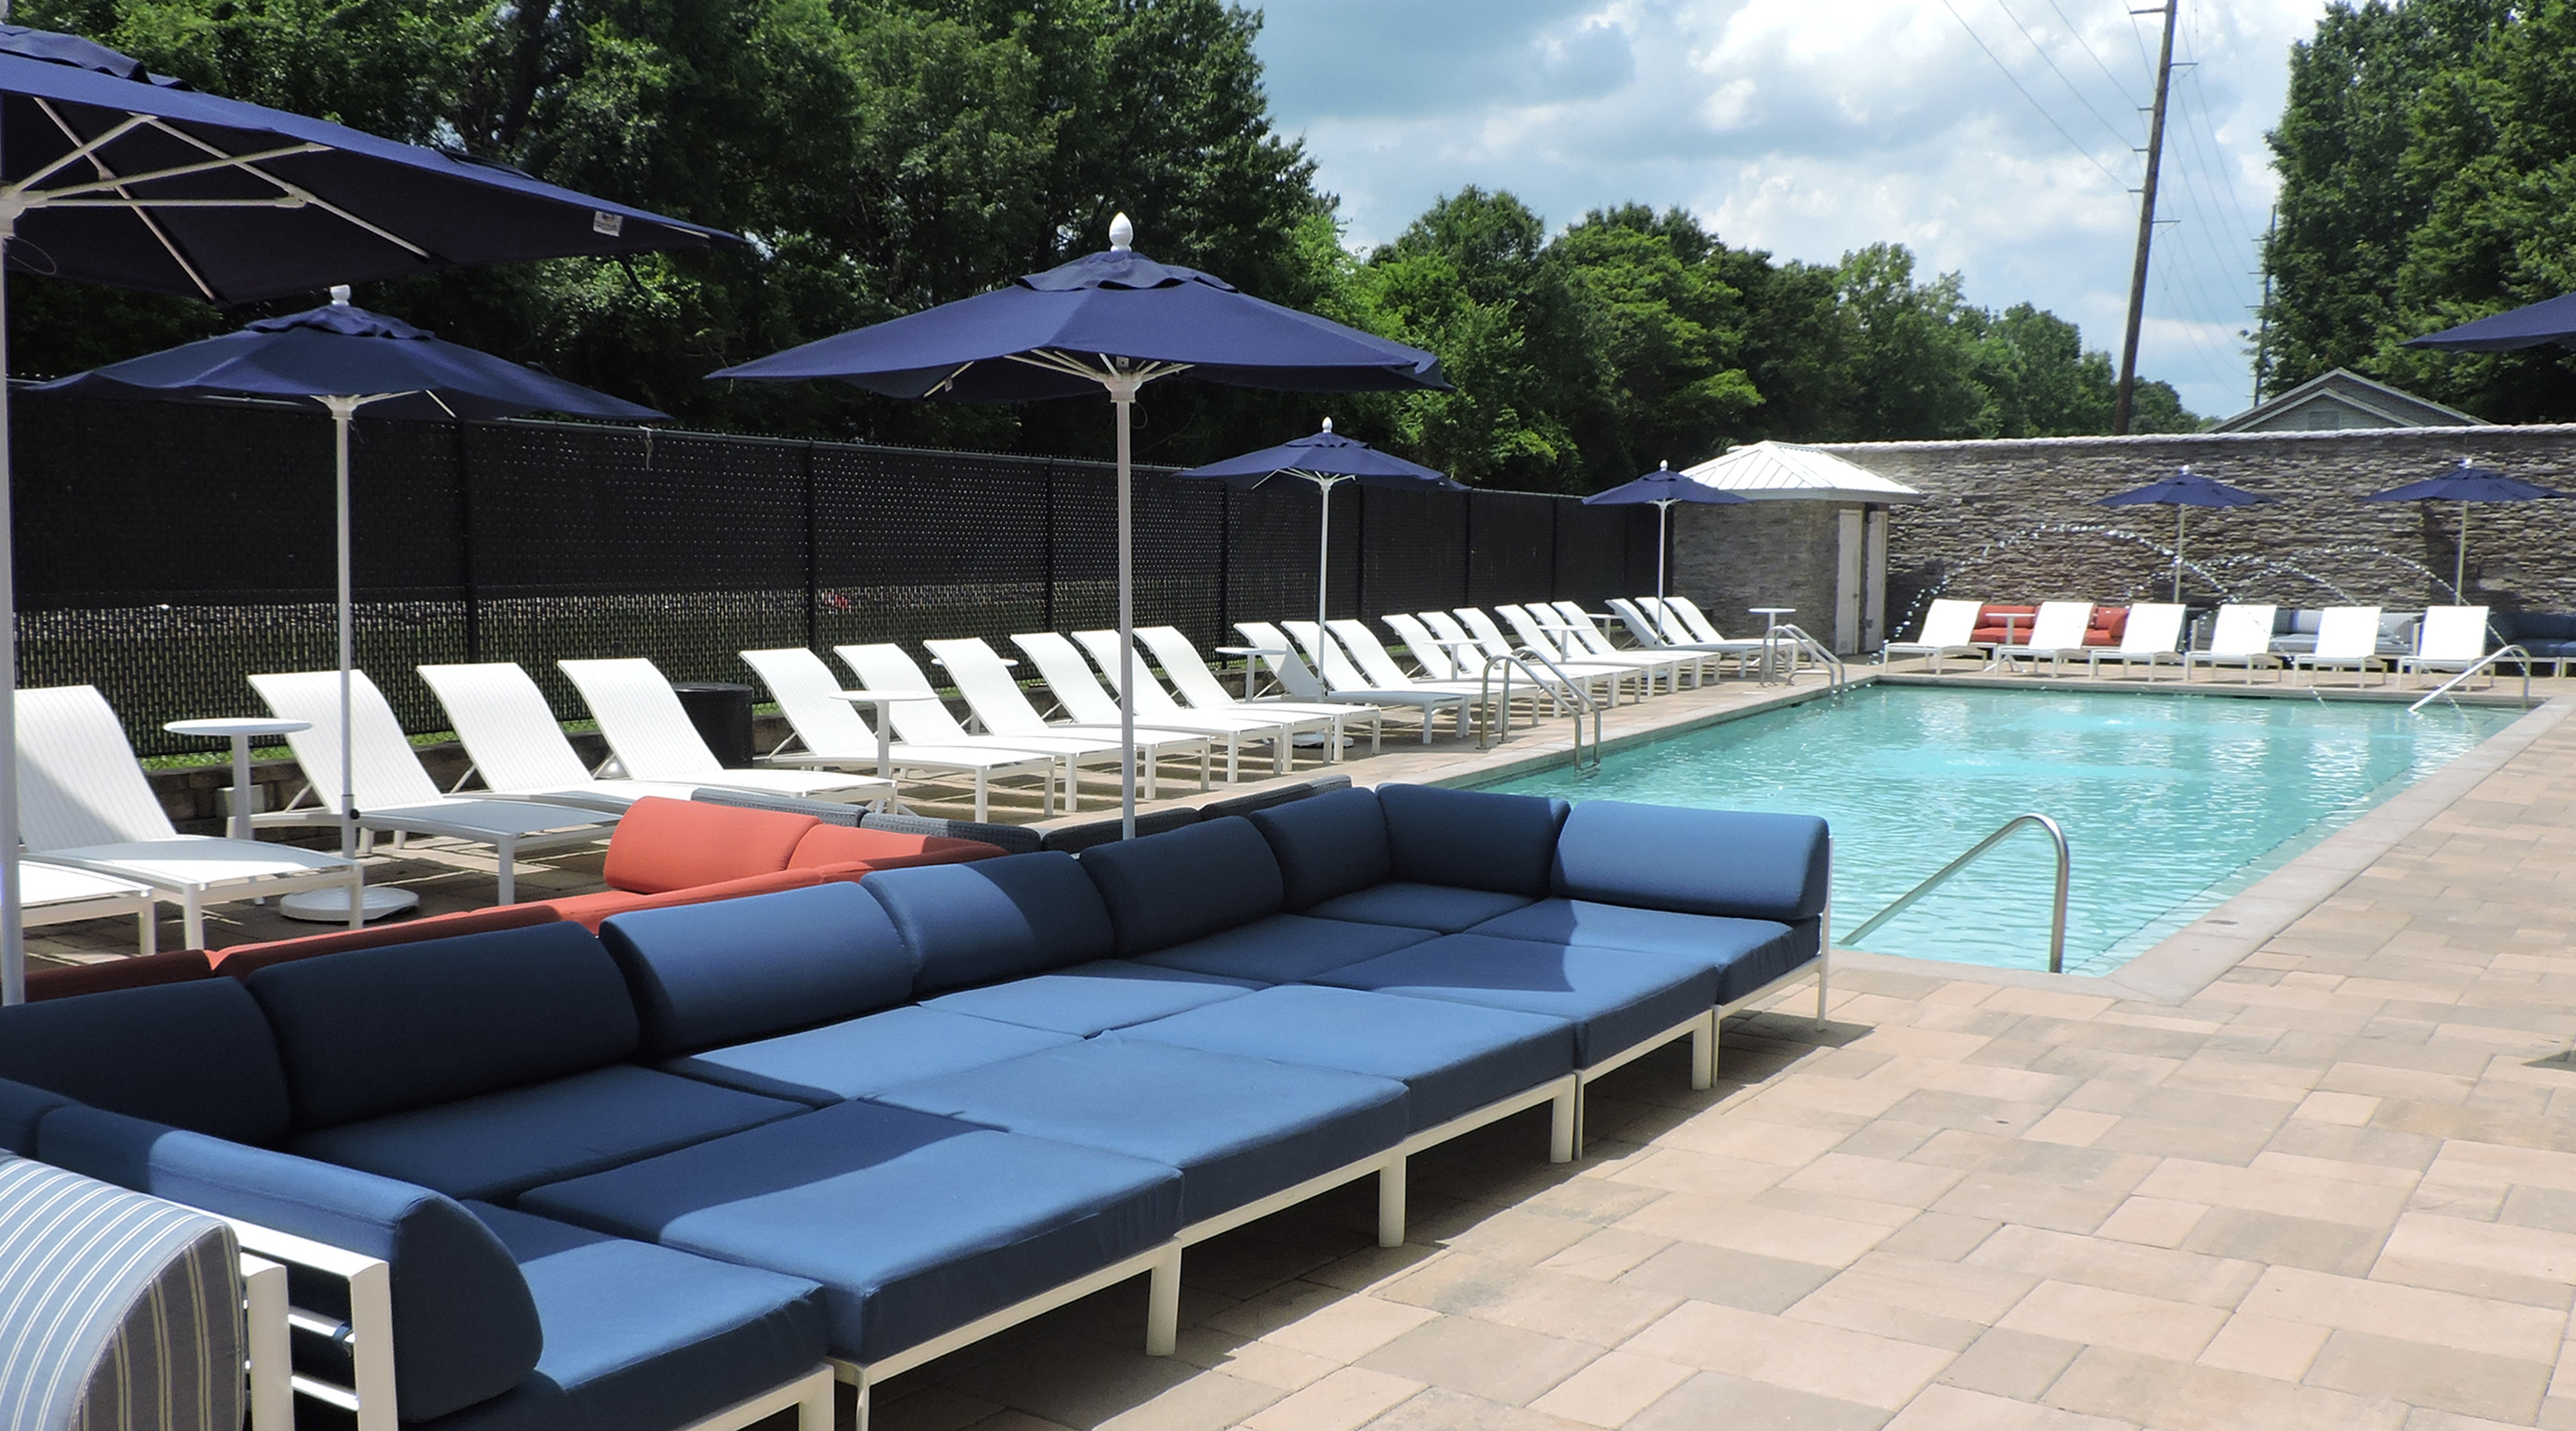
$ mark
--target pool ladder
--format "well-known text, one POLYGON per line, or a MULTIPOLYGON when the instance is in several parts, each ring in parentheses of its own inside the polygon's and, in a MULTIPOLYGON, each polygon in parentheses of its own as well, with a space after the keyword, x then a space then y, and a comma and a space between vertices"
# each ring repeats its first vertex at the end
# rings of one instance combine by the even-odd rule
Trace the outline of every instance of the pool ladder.
POLYGON ((2436 699, 2446 700, 2457 710, 2456 700, 2450 700, 2450 692, 2465 683, 2481 671, 2489 671, 2491 685, 2493 680, 2491 668, 2502 660, 2511 659, 2519 662, 2522 676, 2522 705, 2527 709, 2531 702, 2530 691, 2531 669, 2534 659, 2526 649, 2519 645, 2507 645, 2482 657, 2409 706, 2408 714, 2417 714, 2436 699))
MULTIPOLYGON (((1795 624, 1783 622, 1769 633, 1774 648, 1787 648, 1789 667, 1779 676, 1782 684, 1794 684, 1797 660, 1802 657, 1813 662, 1827 673, 1829 689, 1838 690, 1851 682, 1845 661, 1827 646, 1795 624)), ((1776 649, 1765 653, 1763 683, 1770 684, 1768 674, 1779 653, 1776 649)))
POLYGON ((1586 778, 1598 773, 1602 764, 1602 709, 1583 685, 1572 680, 1550 656, 1529 645, 1489 656, 1483 668, 1480 702, 1479 750, 1486 749, 1496 713, 1500 714, 1504 740, 1508 740, 1512 673, 1516 669, 1527 675, 1535 689, 1547 691, 1553 701, 1572 704, 1574 729, 1573 762, 1579 776, 1586 778), (1583 735, 1583 717, 1591 715, 1593 727, 1590 757, 1586 759, 1583 735), (1494 705, 1493 674, 1498 665, 1504 671, 1500 706, 1494 705), (1554 677, 1553 684, 1537 668, 1544 667, 1554 677))
POLYGON ((1840 941, 1842 946, 1856 948, 1861 941, 2027 824, 2041 828, 2052 842, 2055 854, 2055 884, 2048 971, 2062 974, 2071 868, 2069 845, 2061 827, 2051 817, 2033 812, 2015 816, 1973 847, 1918 884, 1840 941))

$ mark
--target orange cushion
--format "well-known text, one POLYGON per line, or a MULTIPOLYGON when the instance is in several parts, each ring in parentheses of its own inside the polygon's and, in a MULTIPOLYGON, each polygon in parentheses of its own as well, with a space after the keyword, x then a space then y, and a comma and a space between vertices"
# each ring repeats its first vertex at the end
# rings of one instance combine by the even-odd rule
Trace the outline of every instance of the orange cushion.
POLYGON ((959 863, 1000 856, 1009 852, 979 842, 956 840, 935 840, 934 843, 965 846, 964 850, 929 850, 912 855, 884 856, 875 859, 841 862, 809 867, 813 873, 830 880, 856 881, 870 873, 882 870, 951 863, 959 863))
POLYGON ((801 888, 822 883, 822 878, 810 870, 783 870, 654 894, 643 894, 613 889, 589 895, 565 897, 543 903, 562 920, 579 923, 595 933, 606 917, 632 910, 672 907, 801 888))
POLYGON ((1004 854, 1000 848, 977 841, 885 831, 819 823, 805 833, 787 862, 790 868, 810 868, 859 862, 883 868, 906 864, 962 862, 1004 854))
POLYGON ((30 968, 25 977, 25 996, 31 1002, 90 993, 204 979, 212 974, 205 951, 180 949, 74 966, 30 968))
POLYGON ((613 890, 655 894, 775 872, 785 868, 801 837, 820 823, 816 817, 647 796, 629 807, 611 838, 602 875, 613 890))
POLYGON ((392 945, 442 937, 520 928, 557 921, 557 915, 542 904, 516 904, 399 921, 355 930, 344 928, 298 938, 233 946, 203 955, 212 970, 241 978, 270 965, 322 954, 392 945))

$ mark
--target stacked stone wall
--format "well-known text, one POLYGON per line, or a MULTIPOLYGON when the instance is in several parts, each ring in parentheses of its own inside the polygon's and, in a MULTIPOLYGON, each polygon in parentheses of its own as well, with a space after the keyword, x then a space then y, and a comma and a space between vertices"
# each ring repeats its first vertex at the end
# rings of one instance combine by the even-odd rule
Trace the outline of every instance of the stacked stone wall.
POLYGON ((1823 502, 1768 501, 1726 506, 1679 506, 1672 507, 1673 549, 1669 583, 1672 590, 1697 602, 1727 637, 1757 634, 1764 620, 1748 613, 1752 607, 1786 606, 1797 613, 1786 618, 1826 641, 1833 639, 1837 505, 1823 502))

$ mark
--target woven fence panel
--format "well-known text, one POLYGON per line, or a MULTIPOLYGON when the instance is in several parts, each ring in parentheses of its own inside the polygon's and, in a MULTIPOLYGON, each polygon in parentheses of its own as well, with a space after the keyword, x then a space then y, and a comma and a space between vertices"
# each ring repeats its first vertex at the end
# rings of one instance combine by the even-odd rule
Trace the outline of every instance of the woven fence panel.
POLYGON ((1362 617, 1379 628, 1382 639, 1392 639, 1378 621, 1386 613, 1450 609, 1468 600, 1467 571, 1468 494, 1362 488, 1368 537, 1364 575, 1366 607, 1362 617))
POLYGON ((1478 491, 1468 494, 1469 514, 1467 604, 1482 606, 1526 601, 1550 592, 1555 580, 1555 510, 1563 500, 1478 491))

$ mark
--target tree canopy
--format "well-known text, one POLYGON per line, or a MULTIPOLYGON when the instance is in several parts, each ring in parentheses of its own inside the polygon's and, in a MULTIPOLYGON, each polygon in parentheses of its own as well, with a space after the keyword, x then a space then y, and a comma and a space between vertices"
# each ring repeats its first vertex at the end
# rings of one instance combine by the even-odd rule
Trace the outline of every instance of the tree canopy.
MULTIPOLYGON (((2107 430, 2111 371, 2066 322, 2024 304, 1997 314, 1966 303, 1956 274, 1920 281, 1904 248, 1878 245, 1818 267, 1728 246, 1686 212, 1599 208, 1558 231, 1512 195, 1470 188, 1442 198, 1389 244, 1355 255, 1300 143, 1273 130, 1254 47, 1259 15, 1212 0, 21 0, 18 21, 88 35, 209 90, 508 163, 552 181, 736 231, 748 244, 715 252, 446 272, 370 287, 360 302, 713 429, 1087 455, 1106 450, 1107 422, 1093 404, 899 404, 830 385, 707 384, 708 370, 975 292, 1098 247, 1113 211, 1135 214, 1146 252, 1440 353, 1457 392, 1334 400, 1345 427, 1482 484, 1575 492, 1623 481, 1656 461, 1695 462, 1738 440, 2048 435, 2107 430)), ((190 302, 21 278, 13 343, 21 372, 65 373, 230 328, 247 317, 190 302)), ((1314 426, 1316 400, 1170 383, 1146 391, 1138 452, 1151 461, 1202 461, 1314 426)), ((2143 385, 2140 430, 2196 426, 2168 386, 2143 385)))

